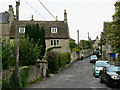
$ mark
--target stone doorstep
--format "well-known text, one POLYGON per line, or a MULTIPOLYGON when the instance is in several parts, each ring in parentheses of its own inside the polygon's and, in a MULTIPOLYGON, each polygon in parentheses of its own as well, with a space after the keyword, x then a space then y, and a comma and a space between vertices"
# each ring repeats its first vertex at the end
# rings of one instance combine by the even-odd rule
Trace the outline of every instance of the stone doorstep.
POLYGON ((53 73, 49 74, 50 77, 54 77, 55 75, 56 74, 51 74, 53 73))

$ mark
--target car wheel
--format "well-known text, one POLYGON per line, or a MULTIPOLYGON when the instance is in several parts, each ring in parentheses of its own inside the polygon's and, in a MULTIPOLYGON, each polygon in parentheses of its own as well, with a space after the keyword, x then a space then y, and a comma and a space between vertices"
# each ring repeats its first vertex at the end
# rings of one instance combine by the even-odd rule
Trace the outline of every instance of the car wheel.
POLYGON ((95 78, 98 78, 98 76, 95 76, 95 78))
POLYGON ((94 75, 95 75, 94 71, 93 74, 94 75))
POLYGON ((103 82, 102 77, 103 76, 99 76, 100 82, 101 84, 103 82))
POLYGON ((108 79, 107 79, 106 83, 107 87, 111 87, 111 85, 108 79))

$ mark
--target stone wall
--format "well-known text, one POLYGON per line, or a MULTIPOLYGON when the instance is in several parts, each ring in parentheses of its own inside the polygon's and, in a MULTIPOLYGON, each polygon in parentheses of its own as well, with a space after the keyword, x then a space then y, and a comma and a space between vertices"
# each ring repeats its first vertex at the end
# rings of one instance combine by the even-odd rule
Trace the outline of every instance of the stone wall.
MULTIPOLYGON (((89 56, 93 53, 93 50, 91 49, 87 49, 85 50, 81 50, 80 53, 80 59, 81 57, 82 52, 83 53, 85 58, 89 56)), ((71 62, 72 62, 78 59, 78 53, 76 52, 71 52, 71 62)))
MULTIPOLYGON (((21 75, 25 69, 26 70, 28 71, 24 73, 28 73, 23 76, 27 77, 27 79, 26 83, 28 84, 35 81, 39 79, 39 78, 46 77, 46 75, 47 63, 41 62, 43 63, 38 63, 38 66, 33 65, 29 66, 24 66, 20 68, 19 69, 19 80, 23 80, 22 76, 21 75), (26 75, 28 76, 25 76, 26 75)), ((2 73, 2 80, 3 80, 9 83, 10 85, 10 79, 13 74, 14 71, 15 73, 15 69, 13 68, 12 68, 8 70, 3 70, 2 73)))

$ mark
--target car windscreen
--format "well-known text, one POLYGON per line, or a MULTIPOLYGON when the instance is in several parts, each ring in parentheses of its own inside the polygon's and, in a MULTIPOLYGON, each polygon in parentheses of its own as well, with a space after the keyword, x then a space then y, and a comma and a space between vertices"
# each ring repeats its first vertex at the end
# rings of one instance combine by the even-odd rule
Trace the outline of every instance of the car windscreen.
POLYGON ((108 62, 96 62, 96 66, 99 67, 103 67, 109 65, 108 62))
POLYGON ((96 57, 98 56, 95 55, 91 56, 91 58, 98 58, 96 57))
POLYGON ((120 71, 120 67, 108 67, 108 71, 111 72, 115 72, 120 71))

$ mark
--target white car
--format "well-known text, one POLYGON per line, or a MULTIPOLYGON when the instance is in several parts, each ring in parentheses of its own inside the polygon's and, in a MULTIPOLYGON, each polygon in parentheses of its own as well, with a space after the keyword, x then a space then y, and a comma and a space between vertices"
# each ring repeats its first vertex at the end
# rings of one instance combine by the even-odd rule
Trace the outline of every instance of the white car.
POLYGON ((92 67, 94 68, 93 71, 93 76, 94 74, 96 78, 97 76, 98 78, 100 70, 104 69, 103 68, 103 67, 111 65, 107 62, 109 61, 96 61, 95 65, 92 67))
POLYGON ((91 55, 90 58, 90 63, 93 63, 91 62, 95 63, 98 59, 96 55, 91 55))

